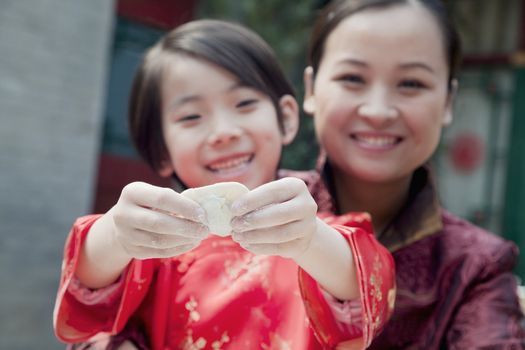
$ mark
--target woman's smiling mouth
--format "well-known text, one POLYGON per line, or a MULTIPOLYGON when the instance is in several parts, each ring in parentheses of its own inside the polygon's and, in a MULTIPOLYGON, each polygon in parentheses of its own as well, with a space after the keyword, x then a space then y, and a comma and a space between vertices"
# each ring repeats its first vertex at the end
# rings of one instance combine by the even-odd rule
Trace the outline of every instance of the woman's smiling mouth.
POLYGON ((355 134, 351 134, 350 138, 355 141, 361 146, 365 148, 381 150, 382 149, 390 149, 402 141, 402 137, 395 136, 389 135, 375 135, 355 134))

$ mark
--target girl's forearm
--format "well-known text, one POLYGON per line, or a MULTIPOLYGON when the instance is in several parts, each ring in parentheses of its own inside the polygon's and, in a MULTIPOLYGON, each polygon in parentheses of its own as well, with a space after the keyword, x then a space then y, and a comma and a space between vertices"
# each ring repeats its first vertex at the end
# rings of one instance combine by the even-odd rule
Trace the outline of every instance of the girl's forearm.
POLYGON ((91 228, 82 247, 77 268, 75 273, 80 282, 85 286, 89 288, 96 289, 104 287, 115 281, 130 262, 131 258, 124 250, 120 244, 115 241, 113 233, 113 223, 110 211, 97 220, 91 228))
POLYGON ((309 247, 301 256, 295 259, 296 263, 315 279, 324 289, 336 298, 340 300, 349 300, 359 298, 359 287, 357 283, 356 269, 352 253, 347 241, 341 234, 320 219, 317 219, 317 230, 313 237, 309 247))

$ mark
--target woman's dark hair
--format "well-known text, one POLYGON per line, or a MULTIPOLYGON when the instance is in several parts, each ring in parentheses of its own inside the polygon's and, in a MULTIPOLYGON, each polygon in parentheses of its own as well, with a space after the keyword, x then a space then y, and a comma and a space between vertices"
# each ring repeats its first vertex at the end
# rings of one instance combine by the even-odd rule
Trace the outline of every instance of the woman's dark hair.
POLYGON ((182 55, 204 60, 223 68, 238 78, 240 82, 269 96, 273 103, 277 113, 279 127, 283 130, 282 117, 279 106, 279 99, 285 95, 294 95, 293 89, 280 66, 273 51, 260 36, 240 25, 218 20, 197 20, 184 24, 168 33, 146 53, 136 74, 132 87, 129 105, 129 126, 131 137, 141 157, 156 171, 160 170, 163 162, 169 158, 162 133, 161 114, 161 91, 162 77, 166 67, 182 55))
POLYGON ((326 41, 332 31, 344 20, 348 17, 354 14, 368 9, 377 8, 384 8, 397 5, 410 4, 417 3, 423 5, 435 18, 441 30, 448 61, 449 73, 448 79, 449 89, 452 87, 452 82, 457 76, 461 59, 461 42, 456 28, 454 24, 451 20, 445 7, 440 0, 332 0, 321 12, 317 18, 311 35, 308 55, 309 61, 309 65, 313 67, 314 75, 318 70, 319 66, 323 57, 326 41))

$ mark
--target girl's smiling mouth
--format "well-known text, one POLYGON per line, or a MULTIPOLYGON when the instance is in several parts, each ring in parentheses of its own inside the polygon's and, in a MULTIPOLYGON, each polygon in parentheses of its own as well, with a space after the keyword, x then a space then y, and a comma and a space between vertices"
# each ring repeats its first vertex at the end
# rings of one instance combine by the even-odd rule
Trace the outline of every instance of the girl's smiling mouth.
POLYGON ((219 173, 229 173, 237 171, 242 169, 246 167, 254 158, 254 154, 243 154, 245 155, 231 156, 222 158, 212 162, 205 167, 212 172, 219 173))

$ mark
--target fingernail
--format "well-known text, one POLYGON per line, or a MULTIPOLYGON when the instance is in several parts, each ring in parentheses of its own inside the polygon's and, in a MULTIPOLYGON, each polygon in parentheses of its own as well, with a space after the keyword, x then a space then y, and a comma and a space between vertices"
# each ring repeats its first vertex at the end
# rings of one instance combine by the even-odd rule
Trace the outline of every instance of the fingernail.
POLYGON ((239 242, 243 241, 245 239, 245 235, 242 233, 236 232, 232 232, 232 237, 234 241, 239 242))
POLYGON ((207 215, 204 209, 200 208, 197 211, 197 219, 201 222, 207 225, 208 224, 207 219, 207 215))
POLYGON ((244 213, 244 212, 246 208, 245 204, 242 203, 244 202, 234 201, 231 206, 230 208, 231 212, 234 216, 237 215, 244 213))
POLYGON ((248 250, 252 249, 252 245, 250 244, 242 244, 240 245, 243 249, 248 250))
POLYGON ((245 217, 236 217, 238 218, 234 218, 231 223, 232 229, 235 231, 242 231, 249 227, 249 225, 245 217))
POLYGON ((201 237, 203 238, 207 237, 210 233, 210 231, 209 226, 205 225, 203 225, 203 227, 201 231, 201 237))

